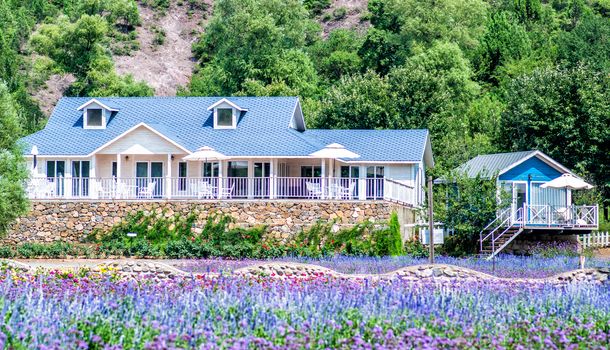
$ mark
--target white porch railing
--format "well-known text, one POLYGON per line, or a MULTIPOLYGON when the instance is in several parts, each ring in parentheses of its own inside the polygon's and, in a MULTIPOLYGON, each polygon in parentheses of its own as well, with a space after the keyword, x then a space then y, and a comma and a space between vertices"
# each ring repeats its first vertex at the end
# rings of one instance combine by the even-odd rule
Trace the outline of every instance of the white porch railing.
POLYGON ((550 227, 558 226, 567 227, 590 228, 594 229, 598 227, 598 206, 594 205, 572 205, 565 207, 557 207, 550 205, 532 205, 524 204, 523 219, 525 225, 533 226, 550 227))
POLYGON ((384 194, 385 198, 394 201, 404 204, 414 204, 416 201, 416 193, 414 187, 395 180, 390 179, 386 179, 384 186, 384 194))
POLYGON ((589 234, 578 236, 579 241, 583 248, 603 248, 610 247, 610 232, 604 232, 594 231, 589 234))
POLYGON ((416 189, 401 182, 382 178, 316 178, 294 177, 273 177, 222 177, 192 178, 188 177, 170 178, 165 177, 151 178, 78 178, 66 177, 30 179, 26 185, 29 198, 34 199, 189 199, 305 199, 330 200, 377 200, 386 199, 414 206, 419 205, 416 201, 416 189))

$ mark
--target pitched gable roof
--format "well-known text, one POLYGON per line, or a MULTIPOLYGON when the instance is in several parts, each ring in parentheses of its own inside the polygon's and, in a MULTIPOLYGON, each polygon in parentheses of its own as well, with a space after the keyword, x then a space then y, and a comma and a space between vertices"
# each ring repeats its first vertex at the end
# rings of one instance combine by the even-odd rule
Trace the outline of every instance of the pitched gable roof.
POLYGON ((469 177, 475 177, 478 175, 485 178, 489 178, 495 175, 501 174, 513 168, 530 158, 535 156, 538 157, 545 162, 558 170, 565 173, 571 173, 570 170, 561 165, 545 154, 536 150, 530 150, 532 151, 527 151, 481 155, 480 155, 472 159, 459 167, 458 167, 457 171, 464 172, 469 177))
POLYGON ((139 125, 145 125, 176 145, 186 153, 194 151, 203 146, 209 146, 230 157, 305 157, 331 143, 341 143, 348 149, 361 155, 355 162, 400 162, 405 163, 425 161, 428 166, 433 166, 428 130, 306 130, 298 98, 294 97, 231 97, 227 99, 242 109, 235 129, 213 129, 213 111, 209 108, 225 98, 221 97, 180 97, 96 98, 100 103, 117 110, 109 118, 106 129, 83 130, 83 112, 77 109, 93 99, 86 97, 68 97, 60 100, 43 130, 21 139, 26 156, 34 144, 38 147, 40 156, 88 156, 139 125))

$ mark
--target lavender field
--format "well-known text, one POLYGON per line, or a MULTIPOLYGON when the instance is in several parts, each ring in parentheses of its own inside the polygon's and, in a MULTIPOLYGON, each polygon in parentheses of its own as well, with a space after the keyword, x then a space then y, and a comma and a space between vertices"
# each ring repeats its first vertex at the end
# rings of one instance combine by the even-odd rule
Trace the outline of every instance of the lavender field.
POLYGON ((606 285, 572 285, 560 288, 549 285, 501 283, 466 283, 451 285, 414 284, 400 281, 381 283, 337 279, 321 276, 306 280, 278 280, 267 278, 223 277, 216 279, 201 277, 169 282, 154 283, 145 277, 132 281, 119 281, 112 271, 94 273, 83 270, 77 273, 48 272, 32 275, 4 272, 0 284, 0 316, 3 320, 0 330, 0 348, 17 349, 174 349, 397 349, 414 348, 439 349, 607 349, 610 344, 610 288, 606 285))
MULTIPOLYGON (((365 274, 376 274, 390 272, 406 266, 410 266, 429 263, 427 258, 415 258, 408 256, 374 258, 376 257, 355 257, 337 256, 322 259, 304 258, 287 258, 268 260, 260 260, 246 259, 242 260, 210 259, 176 260, 171 264, 185 271, 198 273, 213 272, 230 272, 236 269, 260 263, 281 261, 307 263, 323 266, 342 273, 365 274)), ((515 278, 542 278, 579 268, 579 258, 574 256, 557 255, 552 257, 518 256, 511 255, 500 255, 495 262, 475 257, 457 258, 442 256, 436 258, 435 263, 448 264, 465 267, 500 277, 515 278)), ((610 267, 610 259, 590 258, 586 260, 586 267, 610 267)))

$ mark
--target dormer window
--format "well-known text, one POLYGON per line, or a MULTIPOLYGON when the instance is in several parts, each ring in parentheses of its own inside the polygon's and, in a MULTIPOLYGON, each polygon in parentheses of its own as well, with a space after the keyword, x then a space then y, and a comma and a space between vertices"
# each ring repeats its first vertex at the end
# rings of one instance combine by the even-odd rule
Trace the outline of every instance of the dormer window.
POLYGON ((91 128, 100 128, 104 127, 104 111, 101 109, 96 108, 86 109, 86 124, 85 122, 86 127, 91 128))
POLYGON ((228 128, 234 127, 234 116, 234 112, 233 108, 217 108, 216 111, 216 121, 217 127, 230 127, 228 128))
POLYGON ((247 109, 242 108, 234 103, 225 98, 224 98, 211 105, 207 110, 213 110, 214 126, 215 129, 233 129, 237 127, 238 120, 241 112, 246 112, 247 109))
POLYGON ((105 129, 109 120, 109 118, 113 112, 118 112, 118 108, 113 105, 111 100, 105 99, 102 101, 96 99, 92 99, 78 108, 78 111, 83 110, 83 129, 105 129))

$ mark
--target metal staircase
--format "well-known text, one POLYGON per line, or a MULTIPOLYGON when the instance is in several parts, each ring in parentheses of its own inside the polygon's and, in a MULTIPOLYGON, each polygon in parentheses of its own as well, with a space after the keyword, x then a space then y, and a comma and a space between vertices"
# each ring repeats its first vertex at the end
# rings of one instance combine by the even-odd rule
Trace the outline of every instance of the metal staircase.
MULTIPOLYGON (((522 233, 524 229, 522 220, 514 220, 511 208, 508 208, 502 212, 480 232, 480 254, 484 256, 489 260, 498 254, 510 244, 518 235, 522 233)), ((515 218, 523 218, 523 208, 519 208, 515 213, 515 218)))

